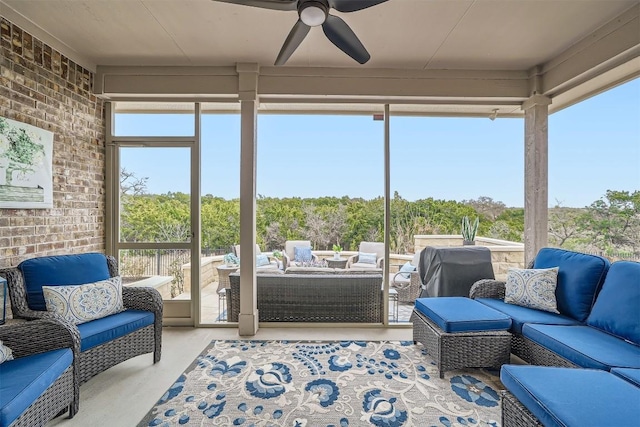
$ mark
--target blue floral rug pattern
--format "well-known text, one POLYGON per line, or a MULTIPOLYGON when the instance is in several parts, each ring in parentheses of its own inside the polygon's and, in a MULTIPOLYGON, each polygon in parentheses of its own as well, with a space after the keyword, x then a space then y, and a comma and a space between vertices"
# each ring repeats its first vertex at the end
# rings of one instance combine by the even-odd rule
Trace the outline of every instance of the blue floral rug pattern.
POLYGON ((436 367, 421 345, 415 345, 411 342, 367 341, 320 342, 306 341, 235 341, 213 341, 176 381, 142 420, 138 426, 247 426, 337 427, 360 426, 395 427, 404 426, 467 426, 498 427, 500 418, 499 380, 495 373, 474 369, 447 372, 443 380, 439 379, 436 367))

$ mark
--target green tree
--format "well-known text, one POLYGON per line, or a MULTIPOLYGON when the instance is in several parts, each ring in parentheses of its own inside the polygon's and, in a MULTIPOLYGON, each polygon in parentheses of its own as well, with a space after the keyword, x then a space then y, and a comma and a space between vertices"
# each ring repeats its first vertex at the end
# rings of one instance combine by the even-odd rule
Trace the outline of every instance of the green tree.
POLYGON ((590 238, 593 245, 603 251, 628 251, 636 253, 640 252, 640 191, 621 191, 607 190, 606 195, 591 204, 583 217, 583 223, 586 229, 586 233, 590 238))

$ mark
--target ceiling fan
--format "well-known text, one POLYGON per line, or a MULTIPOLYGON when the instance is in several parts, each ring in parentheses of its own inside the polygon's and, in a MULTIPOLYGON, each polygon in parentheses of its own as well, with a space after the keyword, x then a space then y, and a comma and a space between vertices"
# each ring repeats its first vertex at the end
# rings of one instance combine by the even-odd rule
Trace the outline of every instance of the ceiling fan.
POLYGON ((370 59, 370 55, 358 38, 345 21, 334 15, 329 14, 329 10, 332 8, 340 12, 352 12, 364 9, 383 3, 389 0, 213 0, 222 2, 275 10, 290 11, 297 10, 299 18, 287 37, 275 61, 275 65, 283 65, 302 42, 312 27, 321 25, 326 36, 332 43, 360 64, 364 64, 370 59))

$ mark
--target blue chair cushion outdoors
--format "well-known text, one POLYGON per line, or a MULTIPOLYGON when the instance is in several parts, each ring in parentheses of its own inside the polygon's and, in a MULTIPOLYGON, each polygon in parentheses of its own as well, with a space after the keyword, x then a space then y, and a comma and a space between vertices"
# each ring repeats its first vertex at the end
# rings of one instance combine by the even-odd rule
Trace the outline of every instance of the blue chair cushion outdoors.
POLYGON ((73 362, 73 354, 71 349, 65 348, 23 357, 0 364, 0 426, 8 426, 15 420, 37 399, 48 389, 73 362))
POLYGON ((418 298, 415 303, 415 309, 421 312, 447 333, 479 331, 498 330, 508 330, 511 325, 511 319, 506 315, 490 308, 471 299, 463 297, 441 297, 439 298, 418 298))
POLYGON ((556 291, 557 306, 560 313, 573 318, 581 322, 585 321, 590 311, 597 293, 606 275, 610 264, 608 260, 598 256, 580 253, 554 248, 542 248, 535 257, 533 268, 537 269, 559 267, 556 291))
POLYGON ((579 426, 583 427, 626 426, 637 425, 640 415, 640 389, 610 373, 598 370, 579 369, 517 365, 502 365, 500 379, 504 386, 546 427, 556 427, 579 426))
POLYGON ((578 325, 581 323, 576 320, 563 315, 507 303, 502 300, 487 298, 478 298, 477 301, 503 313, 509 316, 512 320, 511 332, 521 334, 524 323, 543 324, 566 325, 578 325))
POLYGON ((523 328, 523 335, 529 339, 537 343, 579 366, 594 369, 609 370, 613 367, 640 368, 640 347, 634 345, 597 329, 587 326, 574 326, 540 325, 526 324, 523 328))
POLYGON ((621 338, 640 345, 640 262, 620 261, 612 264, 606 277, 605 281, 587 320, 587 324, 605 331, 621 338))
POLYGON ((99 319, 78 325, 78 329, 81 337, 81 353, 94 347, 121 337, 146 326, 154 324, 154 315, 152 312, 139 310, 128 310, 99 319))
POLYGON ((101 281, 109 278, 110 276, 105 255, 98 253, 86 253, 84 254, 38 257, 23 261, 18 266, 24 277, 27 294, 27 302, 30 309, 44 311, 46 307, 42 290, 43 285, 77 285, 101 281))
POLYGON ((610 372, 614 374, 635 385, 636 387, 640 387, 640 369, 628 368, 612 368, 610 372))

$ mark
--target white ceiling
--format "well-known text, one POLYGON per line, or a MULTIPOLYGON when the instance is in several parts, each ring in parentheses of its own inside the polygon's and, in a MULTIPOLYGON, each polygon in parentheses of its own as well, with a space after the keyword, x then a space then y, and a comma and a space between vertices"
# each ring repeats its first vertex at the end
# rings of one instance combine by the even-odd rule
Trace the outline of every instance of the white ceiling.
MULTIPOLYGON (((343 18, 358 36, 371 55, 371 60, 363 66, 357 63, 329 42, 320 28, 312 28, 309 34, 284 67, 294 70, 321 67, 335 67, 368 70, 454 70, 529 71, 559 59, 576 44, 582 43, 612 20, 640 4, 640 0, 390 0, 385 3, 353 13, 330 12, 343 18)), ((208 0, 0 0, 0 14, 42 39, 75 61, 94 71, 97 66, 234 66, 238 63, 256 63, 261 67, 272 66, 284 40, 297 19, 297 12, 269 10, 208 0)), ((614 76, 600 85, 574 95, 579 98, 619 82, 621 76, 614 76)), ((640 68, 636 63, 630 72, 637 75, 640 68)), ((436 107, 440 111, 446 113, 445 107, 436 107)), ((636 49, 640 47, 640 31, 636 49)))
MULTIPOLYGON (((632 6, 639 4, 637 0, 391 0, 377 6, 351 13, 332 12, 348 23, 371 54, 371 61, 361 66, 330 43, 320 28, 313 28, 285 66, 312 67, 353 67, 426 69, 526 70, 550 60, 632 6)), ((276 11, 204 0, 1 0, 0 13, 18 14, 72 50, 75 54, 94 65, 204 65, 217 66, 234 65, 238 62, 256 62, 262 66, 272 65, 284 40, 297 19, 296 11, 276 11)))

